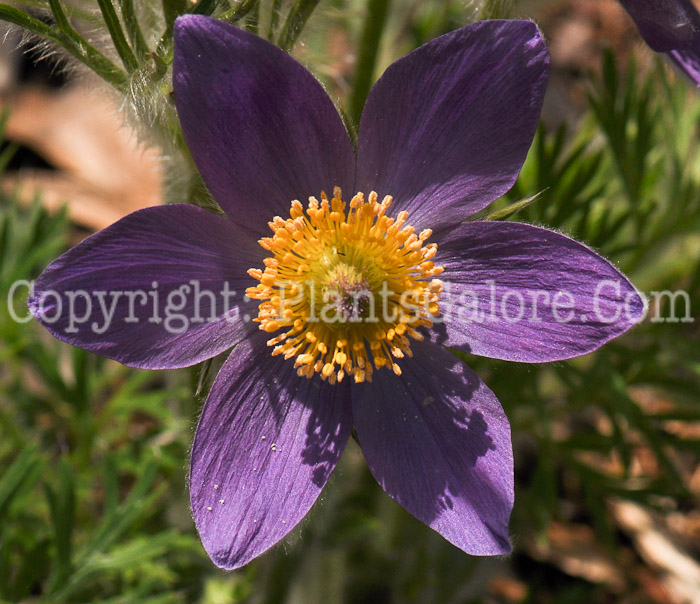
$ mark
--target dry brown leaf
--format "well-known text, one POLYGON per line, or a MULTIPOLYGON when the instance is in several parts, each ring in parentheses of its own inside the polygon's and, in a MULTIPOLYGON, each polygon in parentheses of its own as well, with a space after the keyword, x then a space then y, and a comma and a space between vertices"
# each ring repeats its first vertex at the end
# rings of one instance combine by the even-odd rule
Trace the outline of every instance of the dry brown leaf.
POLYGON ((543 542, 533 537, 528 539, 524 543, 526 549, 533 558, 556 566, 569 575, 579 577, 596 584, 604 584, 612 591, 619 593, 625 591, 626 585, 624 569, 619 562, 615 559, 596 542, 595 534, 590 527, 578 524, 552 522, 547 532, 547 540, 543 542))
POLYGON ((669 600, 675 604, 700 604, 700 565, 674 541, 665 529, 661 521, 653 517, 647 510, 635 503, 627 501, 616 501, 611 503, 610 508, 615 520, 634 542, 635 548, 644 561, 661 573, 661 581, 669 595, 669 600))
POLYGON ((56 167, 56 171, 32 171, 3 178, 3 187, 13 189, 18 187, 23 200, 31 200, 38 191, 49 207, 63 203, 67 204, 70 217, 82 225, 98 230, 107 226, 123 216, 138 209, 163 203, 158 152, 139 145, 134 131, 124 125, 115 102, 103 93, 74 85, 58 91, 37 87, 21 87, 2 104, 11 110, 6 137, 30 148, 56 167))

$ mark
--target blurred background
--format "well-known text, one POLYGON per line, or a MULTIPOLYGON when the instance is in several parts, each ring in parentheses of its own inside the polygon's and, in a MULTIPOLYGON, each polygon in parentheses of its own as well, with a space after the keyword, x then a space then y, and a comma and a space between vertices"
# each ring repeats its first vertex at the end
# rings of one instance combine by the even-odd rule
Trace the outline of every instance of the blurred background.
MULTIPOLYGON (((513 427, 517 496, 510 529, 515 552, 504 558, 473 558, 459 551, 392 502, 374 482, 354 440, 312 512, 283 543, 242 570, 226 574, 216 569, 201 548, 189 510, 187 480, 189 450, 210 371, 200 367, 174 372, 136 371, 58 342, 33 321, 26 321, 26 287, 12 287, 20 279, 30 280, 66 248, 136 209, 163 203, 179 181, 170 178, 174 151, 154 138, 134 116, 133 102, 59 53, 0 23, 0 443, 0 602, 117 603, 403 604, 628 603, 689 604, 700 603, 700 320, 700 301, 700 93, 646 47, 621 6, 613 0, 549 0, 472 2, 451 0, 392 0, 383 19, 367 18, 368 0, 320 0, 293 50, 352 119, 365 97, 358 90, 377 78, 389 63, 428 40, 482 17, 515 17, 536 19, 546 38, 554 67, 539 131, 516 187, 491 208, 494 212, 535 196, 509 218, 545 225, 586 242, 618 265, 642 291, 686 291, 689 296, 661 300, 662 322, 648 321, 593 355, 538 367, 463 356, 501 400, 513 427), (366 68, 367 30, 378 43, 376 56, 366 68)), ((292 1, 268 0, 238 23, 262 33, 279 28, 292 1)), ((92 2, 72 2, 70 14, 88 40, 113 55, 92 2)), ((160 3, 136 3, 145 20, 162 13, 160 3)), ((41 18, 46 3, 36 0, 21 5, 41 18)))

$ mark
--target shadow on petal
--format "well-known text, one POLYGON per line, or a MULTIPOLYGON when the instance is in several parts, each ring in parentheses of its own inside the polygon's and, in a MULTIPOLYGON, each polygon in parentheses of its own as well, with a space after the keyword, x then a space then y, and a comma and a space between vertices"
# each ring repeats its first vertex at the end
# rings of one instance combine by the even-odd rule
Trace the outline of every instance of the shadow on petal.
POLYGON ((271 356, 271 349, 266 346, 267 334, 256 334, 234 350, 217 377, 204 407, 196 433, 191 462, 190 492, 193 512, 204 547, 217 565, 229 569, 240 567, 276 544, 298 524, 310 509, 337 463, 351 431, 348 384, 332 387, 318 379, 308 380, 297 376, 292 362, 271 356))
POLYGON ((497 399, 470 369, 442 347, 429 343, 413 345, 414 356, 402 364, 403 374, 399 377, 385 371, 376 372, 372 384, 362 385, 353 391, 353 415, 362 448, 372 473, 389 495, 414 515, 468 553, 483 555, 501 554, 510 551, 507 526, 513 503, 513 465, 509 423, 497 399))

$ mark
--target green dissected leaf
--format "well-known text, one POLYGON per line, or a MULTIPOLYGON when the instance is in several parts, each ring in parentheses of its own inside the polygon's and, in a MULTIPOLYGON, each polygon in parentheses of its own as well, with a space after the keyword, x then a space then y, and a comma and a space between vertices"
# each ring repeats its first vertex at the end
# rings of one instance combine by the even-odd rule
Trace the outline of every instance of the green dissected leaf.
POLYGON ((60 463, 58 475, 58 484, 54 488, 48 483, 44 484, 45 492, 49 503, 54 532, 56 552, 56 565, 54 569, 55 573, 49 582, 49 591, 53 585, 59 584, 66 580, 72 570, 72 542, 75 517, 75 489, 73 479, 73 469, 68 461, 64 457, 60 463))
POLYGON ((522 210, 526 208, 540 197, 541 193, 532 196, 529 198, 514 202, 504 208, 488 213, 485 217, 486 220, 504 220, 513 216, 522 210))
POLYGON ((60 26, 65 26, 69 23, 65 17, 59 0, 52 0, 52 5, 58 12, 57 22, 59 29, 49 26, 28 14, 8 4, 0 4, 0 19, 19 26, 34 34, 57 44, 119 90, 125 90, 127 85, 127 74, 115 65, 98 50, 78 34, 68 24, 68 29, 61 31, 60 26))
POLYGON ((185 14, 187 11, 187 0, 162 0, 162 7, 167 30, 172 31, 174 22, 178 16, 185 14))
MULTIPOLYGON (((10 143, 0 153, 0 175, 4 172, 17 151, 20 146, 15 143, 10 143)), ((0 139, 2 135, 0 131, 0 139)))
POLYGON ((239 2, 233 7, 219 15, 219 18, 230 23, 235 23, 248 16, 253 9, 257 6, 259 0, 239 0, 239 2))
POLYGON ((26 210, 20 210, 15 207, 4 208, 0 205, 0 252, 0 290, 6 295, 13 283, 20 280, 31 279, 51 260, 64 249, 66 237, 66 216, 65 211, 49 214, 37 200, 26 210))
POLYGON ((642 194, 652 187, 659 173, 650 166, 650 155, 654 142, 652 134, 655 130, 654 126, 658 119, 659 107, 651 102, 653 82, 649 76, 641 85, 637 85, 637 74, 634 62, 628 70, 626 82, 621 84, 615 58, 611 51, 605 51, 603 63, 603 75, 595 92, 589 96, 590 107, 609 143, 615 164, 629 202, 637 208, 643 208, 647 201, 642 194))
POLYGON ((156 493, 149 496, 148 492, 157 476, 158 466, 152 462, 146 465, 126 500, 116 507, 111 506, 107 509, 102 521, 88 542, 75 553, 74 564, 75 571, 67 577, 65 581, 54 586, 50 593, 52 598, 56 601, 64 601, 73 594, 85 588, 104 568, 103 562, 116 542, 123 536, 125 532, 141 519, 160 495, 156 493))
POLYGON ((128 43, 120 22, 111 0, 97 0, 101 12, 109 34, 125 68, 130 73, 137 69, 139 65, 137 60, 131 48, 128 43))
POLYGON ((119 502, 119 480, 117 468, 113 456, 109 454, 105 456, 103 469, 105 516, 115 517, 119 502))
POLYGON ((99 555, 89 561, 88 565, 96 570, 108 570, 115 569, 124 570, 137 567, 155 558, 163 556, 167 553, 185 549, 195 550, 199 548, 195 539, 188 535, 184 535, 171 531, 163 531, 154 536, 148 536, 144 535, 133 539, 122 545, 112 548, 108 554, 99 555))
POLYGON ((285 51, 291 50, 308 20, 321 0, 295 0, 289 11, 281 32, 277 41, 277 45, 285 51))
POLYGON ((178 604, 186 600, 184 594, 176 592, 172 593, 167 593, 159 595, 149 595, 148 592, 151 591, 147 585, 140 589, 137 589, 126 595, 122 595, 112 598, 101 600, 96 604, 178 604))
POLYGON ((119 4, 127 35, 136 56, 138 60, 139 64, 143 64, 146 60, 149 54, 149 49, 141 29, 134 5, 134 0, 119 0, 119 4))
POLYGON ((199 0, 194 6, 191 11, 193 14, 212 15, 213 13, 221 2, 221 0, 199 0))
POLYGON ((0 517, 6 517, 8 508, 16 496, 25 489, 31 488, 38 478, 42 468, 43 463, 35 446, 27 446, 14 460, 0 478, 0 517))
POLYGON ((140 517, 152 502, 152 498, 147 497, 148 492, 156 478, 158 467, 153 461, 146 465, 126 500, 110 513, 106 515, 104 519, 92 538, 76 558, 76 563, 82 565, 86 563, 90 557, 99 552, 104 552, 134 523, 138 521, 140 517))
MULTIPOLYGON (((41 584, 50 565, 51 559, 51 555, 50 540, 43 538, 38 538, 23 554, 19 561, 19 568, 15 569, 15 574, 14 579, 9 587, 8 597, 12 598, 11 602, 24 601, 23 596, 27 594, 28 588, 41 584)), ((9 573, 3 576, 8 577, 9 573)), ((0 593, 2 593, 2 588, 0 588, 0 593)))

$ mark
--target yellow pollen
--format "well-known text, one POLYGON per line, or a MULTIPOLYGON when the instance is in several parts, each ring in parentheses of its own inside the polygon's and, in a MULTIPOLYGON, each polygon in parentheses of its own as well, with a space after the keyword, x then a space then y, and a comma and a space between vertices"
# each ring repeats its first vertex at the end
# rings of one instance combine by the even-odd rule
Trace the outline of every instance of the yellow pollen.
POLYGON ((291 201, 290 218, 274 217, 269 224, 274 236, 261 239, 258 243, 272 255, 264 260, 264 270, 253 268, 247 272, 259 284, 246 290, 247 296, 260 301, 257 321, 264 332, 281 332, 267 342, 273 349, 271 355, 293 360, 298 376, 310 378, 316 373, 333 385, 347 377, 357 382, 371 381, 374 370, 386 368, 401 376, 401 369, 395 360, 412 356, 409 339, 422 340, 424 336, 418 329, 431 327, 439 313, 439 300, 443 285, 437 277, 444 271, 431 260, 437 252, 437 244, 427 242, 433 232, 428 228, 417 233, 407 222, 409 213, 402 211, 394 218, 385 215, 393 200, 387 195, 380 203, 374 191, 366 198, 358 192, 348 204, 342 200, 341 190, 336 186, 332 200, 322 193, 320 201, 311 196, 306 211, 298 200, 291 201))

